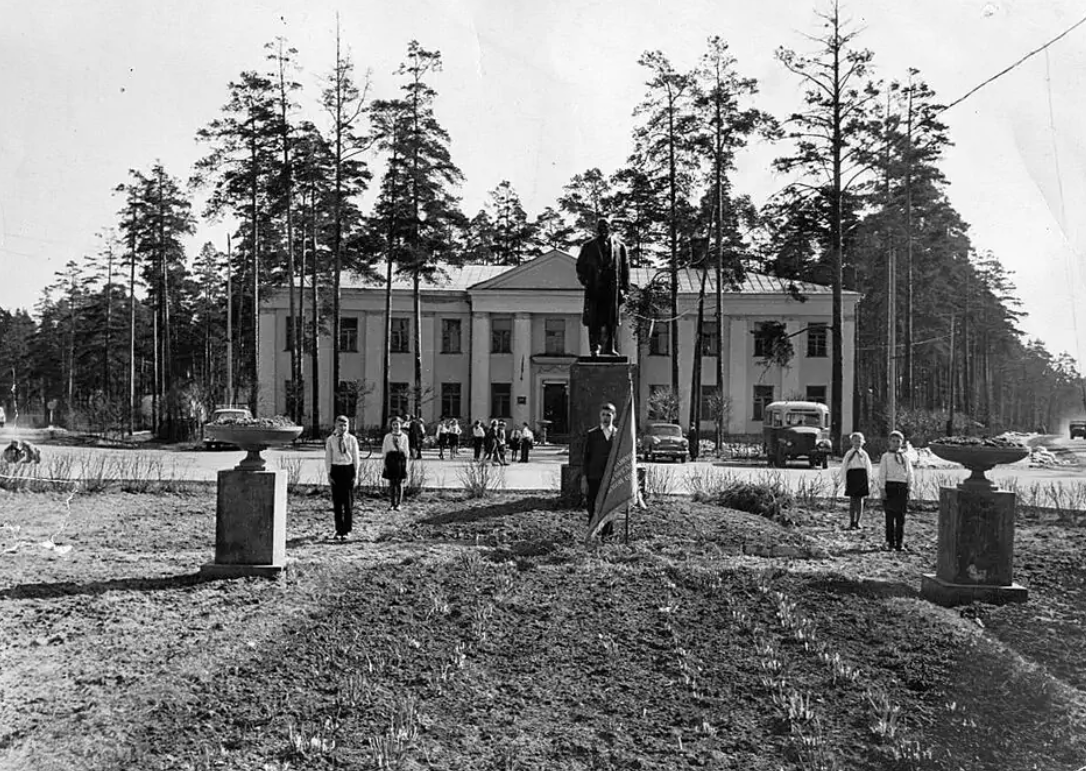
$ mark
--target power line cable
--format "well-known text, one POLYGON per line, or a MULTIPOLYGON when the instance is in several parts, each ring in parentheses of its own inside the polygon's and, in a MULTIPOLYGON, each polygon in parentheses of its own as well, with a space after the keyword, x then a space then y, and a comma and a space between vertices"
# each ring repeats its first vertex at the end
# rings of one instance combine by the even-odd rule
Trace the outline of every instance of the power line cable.
POLYGON ((1037 54, 1042 52, 1086 22, 1086 15, 1084 17, 1052 39, 1036 49, 1031 51, 1006 68, 985 80, 962 96, 942 108, 939 112, 944 112, 962 102, 984 87, 1006 74, 1037 54))

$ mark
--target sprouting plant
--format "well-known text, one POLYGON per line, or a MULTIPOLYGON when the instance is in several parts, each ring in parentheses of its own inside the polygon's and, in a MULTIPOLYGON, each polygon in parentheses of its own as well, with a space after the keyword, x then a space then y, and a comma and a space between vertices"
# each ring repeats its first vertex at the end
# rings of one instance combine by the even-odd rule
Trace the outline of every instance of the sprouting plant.
POLYGON ((814 717, 814 713, 811 707, 809 694, 793 690, 788 694, 787 705, 787 715, 790 723, 806 723, 811 721, 814 717))
POLYGON ((292 720, 288 725, 288 737, 290 748, 290 753, 297 758, 304 758, 329 755, 333 753, 337 745, 336 738, 340 725, 338 721, 330 717, 326 717, 319 725, 309 728, 303 724, 297 726, 292 720))
POLYGON ((874 718, 871 729, 874 734, 890 741, 894 740, 898 731, 898 718, 900 709, 897 705, 893 704, 886 693, 880 690, 868 690, 866 697, 873 711, 874 718))
POLYGON ((396 699, 390 718, 387 730, 379 736, 371 736, 368 741, 371 762, 378 769, 397 769, 401 767, 408 753, 414 746, 418 738, 418 715, 417 706, 411 696, 396 699))
POLYGON ((493 605, 479 605, 474 610, 472 616, 472 632, 476 639, 481 642, 486 640, 490 625, 491 618, 493 614, 493 605))

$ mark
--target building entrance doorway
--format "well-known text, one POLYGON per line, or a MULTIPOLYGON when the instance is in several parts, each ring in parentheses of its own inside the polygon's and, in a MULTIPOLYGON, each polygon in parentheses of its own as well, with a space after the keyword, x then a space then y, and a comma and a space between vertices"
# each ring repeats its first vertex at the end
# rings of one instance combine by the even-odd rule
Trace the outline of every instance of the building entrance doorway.
POLYGON ((548 429, 548 437, 551 442, 560 436, 563 440, 569 433, 568 383, 564 382, 543 383, 543 420, 550 421, 548 429))

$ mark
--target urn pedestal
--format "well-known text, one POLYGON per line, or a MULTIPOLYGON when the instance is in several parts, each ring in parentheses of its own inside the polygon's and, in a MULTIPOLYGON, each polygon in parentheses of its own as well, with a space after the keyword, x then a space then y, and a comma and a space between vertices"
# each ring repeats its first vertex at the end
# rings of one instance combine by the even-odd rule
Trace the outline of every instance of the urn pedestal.
POLYGON ((1014 522, 1016 497, 1014 493, 997 489, 984 475, 985 471, 1001 463, 1014 462, 1028 454, 1026 449, 948 446, 932 445, 931 449, 937 456, 960 463, 973 471, 972 475, 955 488, 943 487, 940 491, 936 572, 922 575, 921 592, 924 597, 940 605, 953 606, 977 601, 998 604, 1027 601, 1028 590, 1013 581, 1014 522))
POLYGON ((268 428, 224 425, 207 427, 217 441, 238 445, 247 455, 236 468, 219 471, 217 481, 215 560, 201 567, 201 574, 212 579, 256 576, 277 577, 286 566, 286 537, 287 483, 286 471, 267 470, 261 452, 270 446, 290 443, 301 433, 301 427, 268 428))

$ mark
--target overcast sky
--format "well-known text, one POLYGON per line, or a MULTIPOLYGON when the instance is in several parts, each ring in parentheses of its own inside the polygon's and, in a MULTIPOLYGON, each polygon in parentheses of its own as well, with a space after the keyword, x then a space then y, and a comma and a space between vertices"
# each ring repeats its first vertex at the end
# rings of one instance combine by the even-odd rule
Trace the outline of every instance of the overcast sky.
MULTIPOLYGON (((115 224, 120 202, 111 192, 133 167, 144 170, 160 159, 171 174, 186 179, 205 148, 193 140, 226 100, 228 82, 245 69, 265 69, 263 44, 283 34, 299 51, 308 117, 324 120, 312 104, 333 61, 336 11, 340 13, 343 39, 361 72, 371 68, 376 96, 394 96, 398 82, 393 74, 412 38, 444 55, 444 71, 434 76, 438 116, 452 135, 452 157, 464 172, 463 209, 474 214, 501 179, 511 180, 531 217, 553 203, 570 176, 592 167, 616 171, 631 150, 632 110, 644 95, 644 71, 635 63, 644 50, 662 49, 680 70, 694 66, 712 33, 729 41, 741 73, 760 80, 759 106, 781 117, 799 106, 800 84, 773 59, 778 45, 807 50, 804 33, 817 33, 816 4, 805 0, 718 1, 590 0, 406 0, 395 2, 158 0, 0 0, 0 308, 31 307, 63 263, 97 248, 96 233, 115 224)), ((971 225, 975 246, 994 251, 1012 272, 1028 316, 1022 327, 1057 353, 1065 350, 1086 361, 1086 284, 1084 278, 1086 188, 1086 25, 944 115, 954 144, 944 163, 953 203, 971 225)), ((1086 15, 1084 0, 853 0, 845 10, 864 31, 857 43, 872 49, 880 76, 901 79, 911 65, 947 104, 1086 15)), ((735 187, 760 201, 785 184, 768 167, 779 150, 759 145, 743 155, 735 187)), ((225 225, 202 226, 191 252, 208 239, 225 246, 225 225)))

